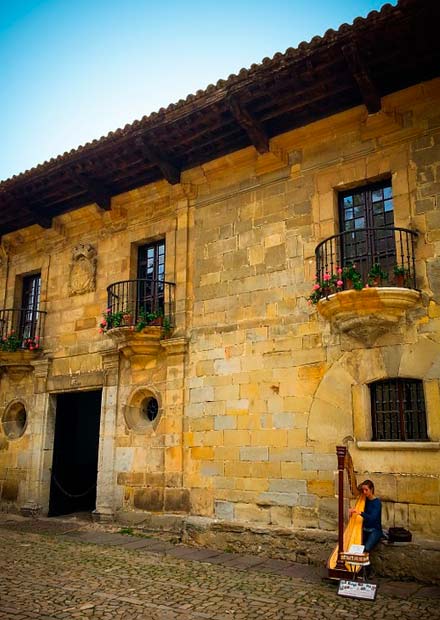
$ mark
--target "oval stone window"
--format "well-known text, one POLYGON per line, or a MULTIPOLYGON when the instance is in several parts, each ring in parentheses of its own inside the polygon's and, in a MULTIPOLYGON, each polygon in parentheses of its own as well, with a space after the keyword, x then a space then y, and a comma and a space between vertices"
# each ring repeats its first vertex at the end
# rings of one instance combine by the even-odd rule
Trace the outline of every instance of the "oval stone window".
POLYGON ((147 388, 142 388, 136 390, 131 396, 127 404, 124 409, 124 414, 127 425, 129 429, 138 432, 144 432, 151 429, 155 429, 159 421, 161 410, 160 397, 151 390, 147 388))
POLYGON ((8 407, 3 416, 2 420, 2 424, 5 435, 10 439, 16 439, 20 437, 24 434, 27 424, 27 413, 24 404, 20 402, 15 402, 8 407))

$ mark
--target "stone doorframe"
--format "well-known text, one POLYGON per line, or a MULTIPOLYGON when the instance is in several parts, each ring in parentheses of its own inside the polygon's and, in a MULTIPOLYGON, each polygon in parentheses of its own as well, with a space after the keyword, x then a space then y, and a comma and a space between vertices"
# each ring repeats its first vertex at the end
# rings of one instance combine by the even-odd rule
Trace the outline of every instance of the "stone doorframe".
POLYGON ((96 507, 92 515, 98 520, 112 520, 115 512, 115 489, 116 481, 114 471, 116 421, 118 395, 119 353, 114 351, 103 352, 103 370, 86 375, 75 375, 73 382, 71 376, 63 377, 49 377, 50 359, 33 362, 35 373, 35 398, 32 425, 32 448, 30 470, 26 500, 20 511, 25 515, 48 514, 54 441, 56 406, 56 397, 58 393, 91 390, 102 390, 99 441, 96 507))
POLYGON ((119 351, 113 351, 102 352, 103 366, 103 378, 99 443, 96 507, 93 513, 93 518, 100 521, 110 521, 114 518, 116 506, 115 490, 116 486, 115 461, 115 445, 119 383, 119 351))

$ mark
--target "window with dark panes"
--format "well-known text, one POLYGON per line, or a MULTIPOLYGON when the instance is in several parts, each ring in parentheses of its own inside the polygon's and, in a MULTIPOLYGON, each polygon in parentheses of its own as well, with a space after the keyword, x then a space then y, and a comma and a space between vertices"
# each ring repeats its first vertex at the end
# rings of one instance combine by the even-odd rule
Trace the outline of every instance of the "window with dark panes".
POLYGON ((138 247, 138 287, 137 296, 138 304, 137 313, 144 313, 164 311, 165 282, 165 239, 138 247))
POLYGON ((428 441, 423 384, 421 380, 407 379, 391 379, 370 384, 373 437, 373 441, 428 441))
POLYGON ((342 243, 341 252, 343 265, 354 263, 365 279, 373 263, 379 263, 384 270, 391 272, 396 262, 396 246, 393 228, 394 224, 392 189, 390 180, 339 193, 340 229, 343 234, 341 239, 342 243))
POLYGON ((34 338, 37 332, 39 303, 40 301, 41 275, 39 274, 32 274, 34 275, 24 276, 22 283, 22 296, 19 332, 20 338, 24 339, 29 338, 34 338))

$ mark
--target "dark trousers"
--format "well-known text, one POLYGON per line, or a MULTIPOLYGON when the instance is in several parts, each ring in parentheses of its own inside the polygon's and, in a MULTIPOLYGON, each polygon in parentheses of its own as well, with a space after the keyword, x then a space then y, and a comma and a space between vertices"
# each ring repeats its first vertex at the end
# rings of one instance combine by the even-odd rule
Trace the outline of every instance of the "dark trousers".
POLYGON ((363 543, 365 547, 365 551, 368 552, 373 549, 382 537, 383 535, 381 530, 369 528, 363 528, 363 543))

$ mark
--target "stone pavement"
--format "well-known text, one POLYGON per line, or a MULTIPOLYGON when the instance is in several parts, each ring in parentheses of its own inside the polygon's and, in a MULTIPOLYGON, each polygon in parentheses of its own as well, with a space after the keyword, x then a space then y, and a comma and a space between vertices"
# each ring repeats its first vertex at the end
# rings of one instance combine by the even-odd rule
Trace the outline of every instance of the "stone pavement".
POLYGON ((126 535, 114 528, 82 523, 77 520, 42 519, 36 520, 0 515, 0 619, 29 620, 69 619, 180 620, 292 620, 298 618, 319 618, 336 620, 340 618, 413 619, 422 620, 440 618, 440 588, 425 586, 421 583, 380 581, 376 601, 371 602, 342 598, 337 595, 337 584, 322 578, 324 572, 315 567, 259 557, 188 547, 162 537, 126 535))

